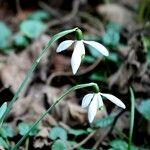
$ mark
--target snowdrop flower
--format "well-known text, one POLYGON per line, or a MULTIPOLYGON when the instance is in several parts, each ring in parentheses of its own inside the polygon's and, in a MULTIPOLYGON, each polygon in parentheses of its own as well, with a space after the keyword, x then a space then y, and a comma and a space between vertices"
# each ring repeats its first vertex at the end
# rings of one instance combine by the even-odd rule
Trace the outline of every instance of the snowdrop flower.
POLYGON ((101 109, 103 106, 103 101, 101 96, 105 97, 118 106, 124 109, 126 108, 126 107, 122 101, 113 95, 104 93, 97 92, 99 93, 92 93, 85 95, 82 101, 82 103, 81 107, 84 108, 88 107, 88 119, 91 124, 92 122, 93 121, 98 109, 101 109))
POLYGON ((89 41, 83 40, 82 35, 82 31, 79 29, 77 29, 77 34, 78 36, 77 40, 66 40, 60 43, 56 51, 57 52, 61 52, 65 50, 71 46, 73 43, 74 45, 74 49, 71 59, 71 65, 73 73, 74 74, 76 74, 77 71, 85 54, 85 48, 84 44, 85 44, 89 45, 93 47, 98 51, 103 54, 103 55, 108 56, 109 54, 108 50, 101 44, 97 42, 93 41, 89 41))

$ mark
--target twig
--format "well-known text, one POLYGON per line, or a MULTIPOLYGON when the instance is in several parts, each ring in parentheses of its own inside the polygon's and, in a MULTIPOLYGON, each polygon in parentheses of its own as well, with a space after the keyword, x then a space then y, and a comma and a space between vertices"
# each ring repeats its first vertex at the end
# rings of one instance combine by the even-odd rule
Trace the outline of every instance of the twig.
POLYGON ((76 145, 75 146, 71 148, 71 150, 75 149, 81 146, 87 142, 96 132, 96 130, 92 132, 88 135, 88 136, 76 145))
POLYGON ((21 13, 22 11, 20 4, 20 0, 16 0, 16 7, 18 15, 19 15, 20 11, 21 13))
MULTIPOLYGON (((125 111, 123 110, 119 112, 118 111, 117 115, 114 120, 111 127, 107 129, 101 138, 99 138, 99 139, 95 144, 93 147, 93 149, 97 149, 97 148, 99 145, 104 139, 107 135, 111 133, 116 123, 119 118, 125 111)), ((114 113, 109 114, 111 115, 114 113)), ((113 112, 113 111, 112 110, 112 112, 113 112)))
POLYGON ((60 18, 62 15, 56 11, 56 10, 49 6, 45 3, 41 1, 37 4, 39 4, 39 6, 48 12, 55 17, 60 18))
MULTIPOLYGON (((58 76, 73 76, 72 72, 55 72, 53 73, 49 76, 47 81, 47 85, 50 85, 53 79, 54 78, 58 76)), ((83 75, 89 72, 95 68, 100 62, 102 59, 103 58, 98 58, 96 62, 90 66, 85 69, 84 69, 75 75, 78 76, 83 75)))
POLYGON ((104 133, 103 136, 100 137, 96 142, 92 148, 93 149, 97 149, 99 145, 108 134, 109 132, 109 128, 107 128, 104 133))

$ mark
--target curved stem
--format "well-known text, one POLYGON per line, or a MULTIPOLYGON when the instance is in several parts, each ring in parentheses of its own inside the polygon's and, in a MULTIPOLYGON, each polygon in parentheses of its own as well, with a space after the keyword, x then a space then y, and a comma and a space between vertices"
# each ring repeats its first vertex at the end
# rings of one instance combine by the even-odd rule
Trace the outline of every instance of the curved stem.
POLYGON ((63 98, 73 91, 75 91, 75 90, 87 87, 92 87, 90 86, 97 87, 97 84, 95 83, 89 83, 87 84, 83 84, 75 86, 68 90, 54 102, 49 108, 50 109, 46 109, 48 110, 40 116, 38 120, 37 118, 37 120, 32 126, 29 130, 19 141, 14 147, 14 148, 11 149, 13 150, 17 150, 23 141, 27 138, 29 134, 36 126, 47 114, 48 113, 53 109, 56 104, 60 102, 63 98))
POLYGON ((12 106, 17 99, 19 95, 19 93, 20 93, 27 82, 32 75, 32 74, 38 65, 39 63, 46 53, 51 45, 57 40, 62 37, 70 33, 74 32, 79 28, 75 28, 73 29, 72 29, 60 32, 60 33, 54 35, 49 41, 47 45, 42 51, 38 57, 36 58, 31 67, 27 73, 24 79, 18 89, 16 93, 11 101, 8 106, 6 111, 0 121, 1 125, 2 123, 10 111, 12 107, 12 106))
POLYGON ((129 150, 131 150, 132 141, 132 137, 133 133, 134 123, 135 109, 135 99, 134 94, 132 88, 130 88, 131 99, 130 97, 131 101, 131 108, 130 121, 130 125, 129 136, 128 149, 129 150))

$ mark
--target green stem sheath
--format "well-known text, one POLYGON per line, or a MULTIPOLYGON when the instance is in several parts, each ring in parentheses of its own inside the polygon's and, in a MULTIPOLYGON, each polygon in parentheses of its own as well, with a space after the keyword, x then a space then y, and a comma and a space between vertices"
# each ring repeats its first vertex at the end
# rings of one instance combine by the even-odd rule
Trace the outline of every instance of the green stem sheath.
POLYGON ((66 96, 73 91, 77 90, 78 89, 89 87, 93 87, 92 86, 96 88, 97 88, 98 85, 95 83, 90 83, 86 84, 83 84, 77 85, 73 87, 68 90, 54 102, 45 113, 42 114, 32 126, 29 130, 19 141, 14 147, 14 148, 11 149, 13 150, 17 150, 23 141, 27 138, 29 134, 38 124, 54 107, 57 103, 58 103, 66 96))
POLYGON ((132 88, 130 88, 131 99, 130 97, 131 101, 131 108, 130 119, 130 123, 129 136, 128 149, 129 150, 131 150, 132 146, 131 148, 132 144, 132 139, 134 124, 135 110, 135 99, 134 94, 132 88))

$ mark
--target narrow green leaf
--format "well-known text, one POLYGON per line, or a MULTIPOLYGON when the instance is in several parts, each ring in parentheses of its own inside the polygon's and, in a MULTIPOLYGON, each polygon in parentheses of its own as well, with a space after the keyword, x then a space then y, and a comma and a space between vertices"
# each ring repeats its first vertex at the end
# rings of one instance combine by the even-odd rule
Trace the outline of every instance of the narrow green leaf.
POLYGON ((130 112, 131 110, 130 115, 130 123, 129 134, 128 149, 129 150, 133 149, 132 148, 132 140, 134 125, 135 111, 135 100, 134 93, 131 87, 130 89, 130 98, 131 104, 131 108, 130 112))
POLYGON ((63 140, 67 140, 67 133, 63 128, 59 127, 55 127, 51 129, 49 134, 49 138, 53 140, 57 140, 55 139, 59 138, 63 140))
POLYGON ((10 147, 8 145, 2 137, 0 137, 0 146, 3 146, 3 148, 8 149, 10 147))
POLYGON ((52 150, 67 150, 67 147, 63 140, 59 140, 61 139, 57 140, 56 140, 52 146, 52 150))
POLYGON ((0 119, 1 119, 5 112, 7 108, 7 102, 4 102, 0 108, 0 119))

